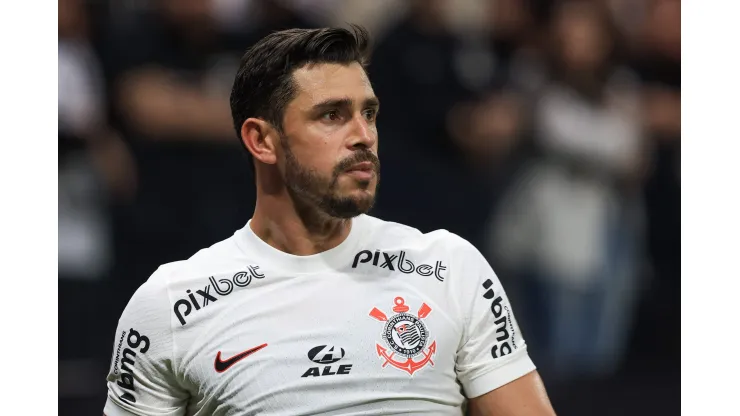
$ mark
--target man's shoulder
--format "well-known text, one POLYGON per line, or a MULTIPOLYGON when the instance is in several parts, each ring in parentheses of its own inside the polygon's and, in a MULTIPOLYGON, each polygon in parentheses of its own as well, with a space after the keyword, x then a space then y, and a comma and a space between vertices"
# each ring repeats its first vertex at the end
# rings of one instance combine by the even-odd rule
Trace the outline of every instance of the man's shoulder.
POLYGON ((437 229, 426 232, 410 226, 401 223, 383 220, 374 216, 365 215, 364 217, 368 225, 370 232, 371 239, 380 243, 390 243, 422 248, 426 247, 429 248, 438 247, 445 250, 461 250, 465 251, 474 250, 478 251, 472 244, 460 236, 445 229, 437 229))
POLYGON ((367 222, 363 224, 363 243, 356 253, 352 264, 353 268, 366 268, 370 265, 386 268, 387 272, 398 271, 411 275, 413 271, 423 277, 434 275, 440 281, 467 279, 471 266, 476 267, 484 263, 482 255, 472 244, 457 234, 444 229, 438 229, 427 232, 403 224, 367 217, 367 222))

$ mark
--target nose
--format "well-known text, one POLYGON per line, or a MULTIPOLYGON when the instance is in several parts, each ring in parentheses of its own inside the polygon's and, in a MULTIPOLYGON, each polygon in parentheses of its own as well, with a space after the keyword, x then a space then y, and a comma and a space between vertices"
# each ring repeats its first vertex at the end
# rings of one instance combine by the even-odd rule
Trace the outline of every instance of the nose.
POLYGON ((350 150, 354 150, 358 147, 373 148, 377 141, 377 131, 374 127, 374 125, 369 124, 365 118, 361 115, 357 115, 352 122, 352 131, 348 143, 348 147, 350 150))

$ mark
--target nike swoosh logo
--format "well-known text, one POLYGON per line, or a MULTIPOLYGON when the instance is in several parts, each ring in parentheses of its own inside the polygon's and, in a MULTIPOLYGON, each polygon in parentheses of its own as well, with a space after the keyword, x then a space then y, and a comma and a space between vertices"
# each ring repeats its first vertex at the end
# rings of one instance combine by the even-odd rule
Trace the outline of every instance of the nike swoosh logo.
POLYGON ((258 351, 266 347, 268 345, 263 343, 262 345, 255 347, 233 356, 225 360, 221 360, 221 351, 218 351, 217 355, 214 362, 214 367, 217 372, 221 373, 225 371, 241 360, 258 351))

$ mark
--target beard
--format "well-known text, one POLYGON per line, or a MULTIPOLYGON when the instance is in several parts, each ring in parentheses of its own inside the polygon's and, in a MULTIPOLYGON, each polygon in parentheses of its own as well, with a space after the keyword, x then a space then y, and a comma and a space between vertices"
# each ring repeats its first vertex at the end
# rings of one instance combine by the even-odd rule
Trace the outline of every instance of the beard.
MULTIPOLYGON (((286 186, 294 201, 302 208, 312 207, 327 216, 334 218, 349 219, 368 212, 374 204, 380 180, 380 164, 378 158, 371 150, 364 148, 356 151, 352 155, 338 163, 328 177, 300 163, 290 149, 287 138, 281 138, 286 158, 284 180, 286 186), (339 176, 350 167, 361 162, 370 162, 374 164, 376 182, 374 193, 360 196, 341 195, 339 188, 339 176)), ((372 180, 358 182, 360 188, 368 188, 371 184, 372 180)))

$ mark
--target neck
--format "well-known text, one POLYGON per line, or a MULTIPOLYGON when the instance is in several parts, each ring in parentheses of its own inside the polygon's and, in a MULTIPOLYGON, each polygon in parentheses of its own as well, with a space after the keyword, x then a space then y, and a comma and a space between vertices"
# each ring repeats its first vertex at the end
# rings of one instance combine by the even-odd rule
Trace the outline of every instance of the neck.
POLYGON ((290 195, 284 185, 276 187, 262 186, 258 178, 256 207, 249 226, 257 236, 271 246, 286 253, 301 256, 317 254, 335 247, 342 243, 348 236, 351 228, 351 219, 344 219, 332 218, 321 212, 316 208, 307 204, 302 204, 290 195))

